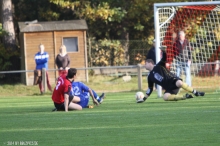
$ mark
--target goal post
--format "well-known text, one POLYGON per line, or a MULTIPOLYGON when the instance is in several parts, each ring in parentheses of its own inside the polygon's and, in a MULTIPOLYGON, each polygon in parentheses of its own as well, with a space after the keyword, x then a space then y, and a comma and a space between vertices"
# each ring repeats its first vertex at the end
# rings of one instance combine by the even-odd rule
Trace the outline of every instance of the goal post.
MULTIPOLYGON (((212 93, 219 92, 220 88, 220 71, 219 67, 220 53, 220 1, 211 1, 207 2, 189 2, 167 3, 154 3, 154 17, 155 35, 156 61, 159 62, 160 58, 160 53, 159 48, 164 47, 166 48, 167 58, 167 63, 170 66, 166 66, 169 70, 175 74, 177 74, 177 68, 179 68, 178 60, 184 60, 183 55, 178 55, 177 49, 176 49, 174 44, 176 43, 178 38, 178 34, 180 31, 184 32, 185 36, 188 41, 188 48, 189 52, 185 53, 191 56, 191 63, 190 67, 191 81, 193 87, 200 90, 212 93)), ((162 89, 160 86, 157 91, 160 98, 162 95, 162 89)), ((182 73, 181 78, 185 81, 185 72, 181 69, 182 73)), ((187 45, 183 43, 182 46, 187 45)))

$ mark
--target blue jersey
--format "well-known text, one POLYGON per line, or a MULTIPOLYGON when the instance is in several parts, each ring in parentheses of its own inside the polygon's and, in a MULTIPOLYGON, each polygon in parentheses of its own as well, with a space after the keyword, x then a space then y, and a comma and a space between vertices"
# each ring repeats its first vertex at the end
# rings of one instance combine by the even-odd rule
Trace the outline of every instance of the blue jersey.
POLYGON ((72 89, 75 96, 80 96, 84 94, 84 92, 87 92, 88 93, 89 91, 89 87, 84 84, 85 83, 79 82, 72 82, 72 89))
POLYGON ((80 98, 80 102, 78 104, 82 106, 84 108, 86 108, 89 102, 90 93, 89 92, 89 87, 84 84, 81 82, 72 82, 72 88, 71 95, 78 96, 80 98))

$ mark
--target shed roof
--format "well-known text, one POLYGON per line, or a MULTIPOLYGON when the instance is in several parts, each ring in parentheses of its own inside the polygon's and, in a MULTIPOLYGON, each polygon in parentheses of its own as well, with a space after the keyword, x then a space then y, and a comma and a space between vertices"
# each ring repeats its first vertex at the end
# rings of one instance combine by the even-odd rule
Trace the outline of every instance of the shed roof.
POLYGON ((29 22, 18 22, 20 32, 34 32, 47 31, 64 30, 87 30, 88 28, 87 24, 85 20, 74 20, 60 21, 56 21, 38 22, 36 19, 35 21, 29 22))

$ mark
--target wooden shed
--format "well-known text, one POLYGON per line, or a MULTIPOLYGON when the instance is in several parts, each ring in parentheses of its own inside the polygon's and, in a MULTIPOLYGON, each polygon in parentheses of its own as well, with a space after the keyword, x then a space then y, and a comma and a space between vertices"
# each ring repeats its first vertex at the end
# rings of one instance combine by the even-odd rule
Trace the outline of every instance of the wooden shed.
MULTIPOLYGON (((55 84, 56 79, 58 75, 57 71, 54 70, 57 69, 55 62, 55 59, 59 51, 60 46, 63 44, 66 46, 68 54, 71 60, 70 67, 79 68, 87 68, 87 56, 86 35, 86 31, 88 28, 85 20, 71 20, 67 21, 60 21, 40 22, 36 21, 28 22, 18 22, 20 34, 19 35, 21 50, 21 64, 22 70, 28 70, 26 71, 34 70, 36 66, 34 58, 35 54, 39 51, 38 47, 41 42, 45 47, 45 52, 48 52, 49 56, 48 68, 49 78, 52 85, 55 84)), ((34 76, 33 72, 27 72, 22 74, 22 82, 27 85, 33 85, 34 76)), ((85 70, 78 70, 78 76, 77 78, 81 81, 87 81, 88 77, 88 72, 85 70)))

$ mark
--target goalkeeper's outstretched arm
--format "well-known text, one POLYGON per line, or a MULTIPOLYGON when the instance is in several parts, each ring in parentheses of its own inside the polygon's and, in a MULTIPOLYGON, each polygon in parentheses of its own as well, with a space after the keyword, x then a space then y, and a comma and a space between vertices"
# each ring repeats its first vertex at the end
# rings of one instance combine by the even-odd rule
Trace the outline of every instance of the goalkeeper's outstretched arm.
POLYGON ((148 90, 146 92, 147 97, 150 96, 153 90, 154 84, 155 83, 151 81, 150 76, 148 76, 148 90))
POLYGON ((150 96, 153 90, 153 87, 149 87, 147 91, 146 92, 145 100, 150 96))
POLYGON ((154 84, 155 83, 151 81, 150 76, 148 76, 148 90, 146 91, 146 95, 143 99, 143 100, 138 101, 137 103, 141 103, 145 101, 151 94, 153 90, 154 84))

